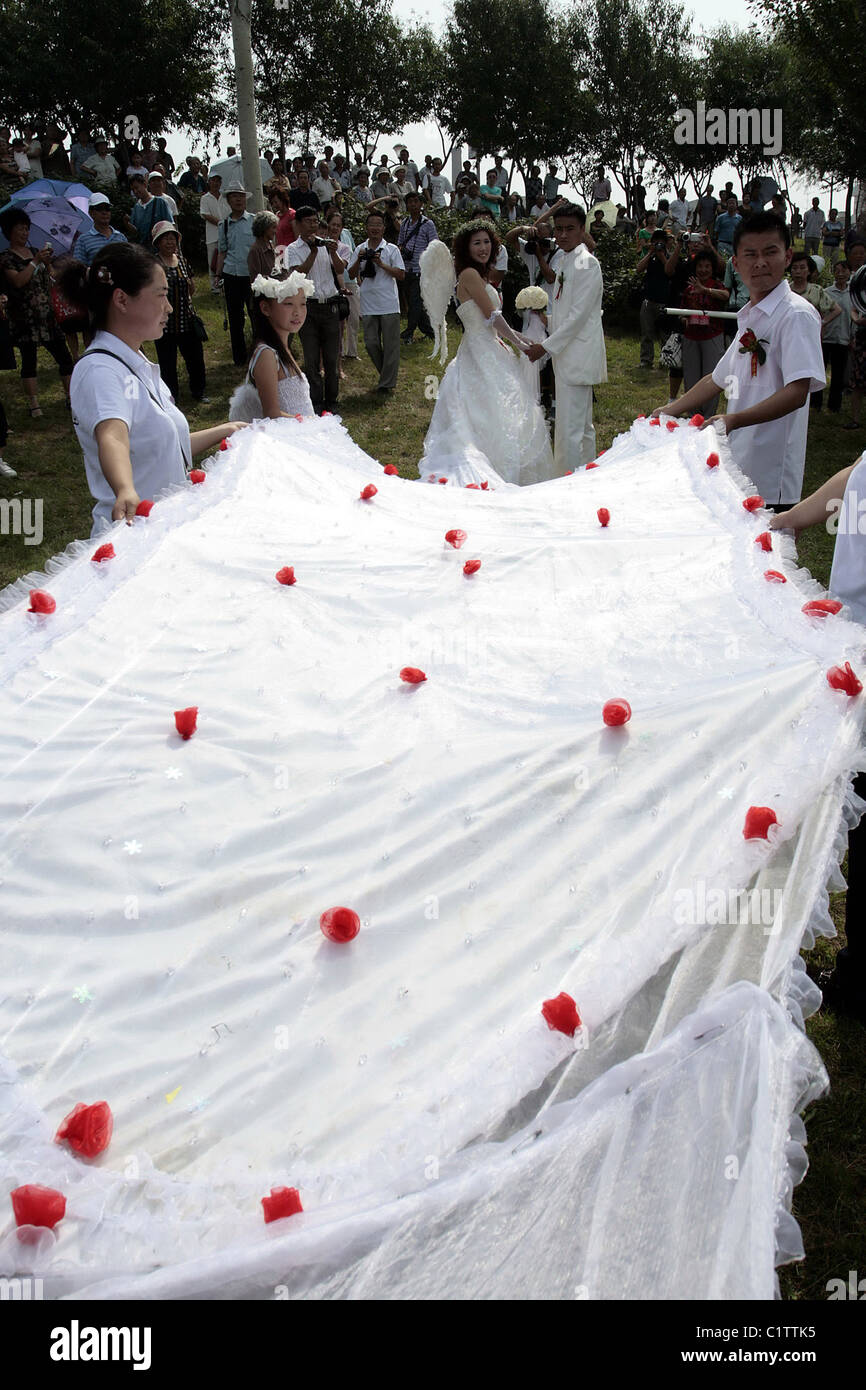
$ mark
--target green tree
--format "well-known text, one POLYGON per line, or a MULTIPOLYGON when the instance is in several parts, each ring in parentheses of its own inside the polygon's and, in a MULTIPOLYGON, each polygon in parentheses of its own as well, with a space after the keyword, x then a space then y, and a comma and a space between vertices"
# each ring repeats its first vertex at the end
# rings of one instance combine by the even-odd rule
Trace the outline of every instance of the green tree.
POLYGON ((196 0, 128 0, 119 11, 116 0, 52 0, 51 5, 38 5, 22 0, 5 0, 0 10, 0 112, 5 122, 16 127, 31 119, 41 126, 53 120, 71 132, 83 124, 123 133, 125 119, 131 115, 137 120, 141 134, 159 134, 169 125, 191 125, 200 132, 212 130, 228 113, 218 91, 219 58, 217 51, 228 20, 228 10, 196 0))

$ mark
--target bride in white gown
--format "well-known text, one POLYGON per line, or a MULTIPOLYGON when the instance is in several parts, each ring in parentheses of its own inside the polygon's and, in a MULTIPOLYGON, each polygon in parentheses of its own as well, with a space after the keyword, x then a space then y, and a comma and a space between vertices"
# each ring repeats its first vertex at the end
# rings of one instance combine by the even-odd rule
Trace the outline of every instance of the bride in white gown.
POLYGON ((422 291, 429 314, 444 342, 444 320, 456 273, 457 312, 465 329, 457 354, 441 379, 419 469, 422 479, 446 477, 459 485, 487 480, 514 485, 533 483, 554 477, 553 455, 546 421, 528 386, 520 361, 506 341, 523 351, 529 341, 513 331, 502 316, 500 297, 488 280, 500 242, 491 223, 478 219, 463 226, 454 238, 454 265, 443 242, 432 242, 421 258, 422 291))

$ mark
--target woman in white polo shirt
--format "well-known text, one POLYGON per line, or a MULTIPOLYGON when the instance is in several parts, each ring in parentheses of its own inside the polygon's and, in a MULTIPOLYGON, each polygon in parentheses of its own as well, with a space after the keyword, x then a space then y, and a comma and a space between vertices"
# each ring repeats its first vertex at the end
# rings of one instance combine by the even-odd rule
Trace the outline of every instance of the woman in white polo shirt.
POLYGON ((141 499, 155 500, 173 486, 184 483, 194 455, 205 452, 244 424, 240 422, 220 425, 191 434, 185 417, 175 406, 157 368, 141 351, 141 343, 159 338, 170 313, 165 272, 157 260, 139 245, 113 244, 97 254, 89 268, 73 261, 60 278, 62 290, 72 304, 88 313, 94 336, 87 352, 78 360, 72 378, 70 394, 74 427, 83 452, 88 485, 95 500, 93 537, 121 519, 130 523, 141 499))

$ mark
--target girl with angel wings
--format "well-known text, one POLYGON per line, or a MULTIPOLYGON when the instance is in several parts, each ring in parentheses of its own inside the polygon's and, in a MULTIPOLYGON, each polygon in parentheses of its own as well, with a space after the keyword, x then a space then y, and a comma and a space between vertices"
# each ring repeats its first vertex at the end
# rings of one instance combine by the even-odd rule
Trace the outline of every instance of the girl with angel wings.
POLYGON ((553 456, 547 427, 519 359, 507 344, 523 352, 530 341, 512 330, 503 317, 499 295, 488 280, 501 244, 491 222, 479 218, 464 225, 454 237, 453 260, 443 241, 432 241, 420 258, 421 292, 435 333, 434 356, 439 349, 442 364, 447 358, 446 313, 456 286, 457 312, 465 329, 457 354, 441 379, 419 469, 422 477, 445 477, 459 485, 488 480, 495 484, 524 485, 555 477, 553 456))

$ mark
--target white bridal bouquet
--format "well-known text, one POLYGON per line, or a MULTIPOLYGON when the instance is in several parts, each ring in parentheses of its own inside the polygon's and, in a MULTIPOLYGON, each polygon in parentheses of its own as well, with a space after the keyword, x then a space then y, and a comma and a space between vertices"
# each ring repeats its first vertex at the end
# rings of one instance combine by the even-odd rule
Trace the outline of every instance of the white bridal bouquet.
POLYGON ((547 311, 549 303, 547 292, 539 286, 528 286, 519 291, 515 300, 515 307, 519 310, 529 309, 542 312, 547 311))

